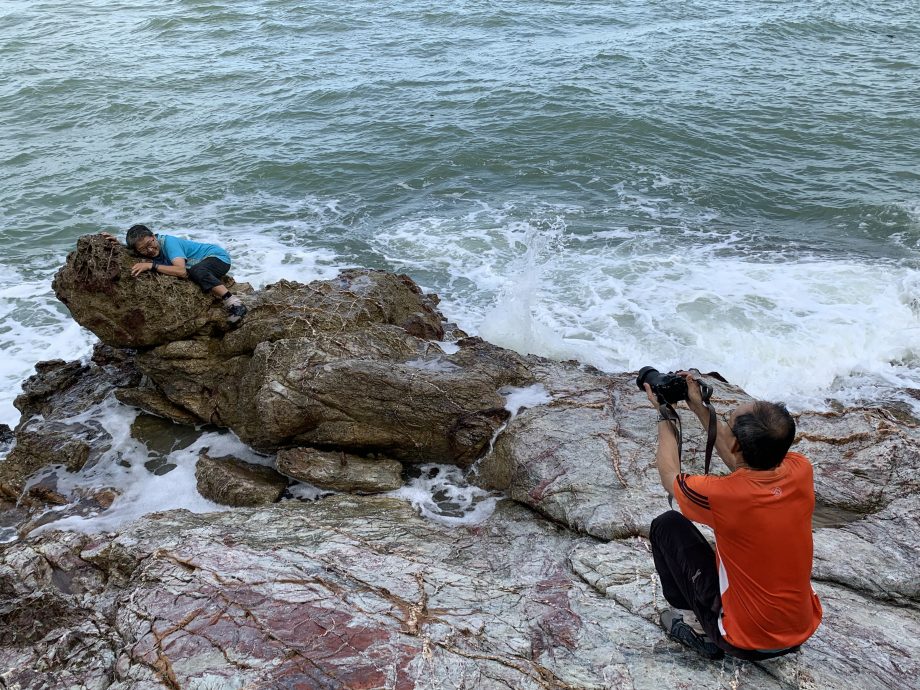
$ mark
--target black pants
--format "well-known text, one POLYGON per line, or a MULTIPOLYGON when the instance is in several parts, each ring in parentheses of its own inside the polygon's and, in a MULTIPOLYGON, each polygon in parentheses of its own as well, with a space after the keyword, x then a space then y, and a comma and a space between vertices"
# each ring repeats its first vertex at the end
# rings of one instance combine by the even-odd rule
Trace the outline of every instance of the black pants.
POLYGON ((766 652, 736 648, 723 638, 718 627, 718 619, 722 607, 715 553, 700 531, 679 512, 671 510, 664 513, 652 521, 650 538, 655 566, 660 578, 664 597, 674 608, 693 611, 708 637, 728 654, 744 660, 754 661, 770 659, 799 649, 795 647, 777 652, 766 652))
POLYGON ((218 285, 222 284, 221 278, 226 275, 230 268, 230 264, 211 256, 204 259, 186 270, 189 279, 200 287, 202 291, 206 293, 218 285))

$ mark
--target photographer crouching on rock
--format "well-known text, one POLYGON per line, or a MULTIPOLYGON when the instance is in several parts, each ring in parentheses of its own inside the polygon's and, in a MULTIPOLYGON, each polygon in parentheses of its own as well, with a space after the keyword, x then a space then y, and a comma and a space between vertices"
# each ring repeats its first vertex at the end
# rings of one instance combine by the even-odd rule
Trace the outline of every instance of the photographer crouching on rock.
POLYGON ((807 457, 789 450, 795 436, 795 421, 782 404, 760 401, 744 404, 732 411, 727 424, 720 422, 708 400, 712 390, 705 382, 701 388, 698 373, 663 374, 646 367, 637 381, 659 413, 657 464, 663 486, 677 502, 680 512, 669 510, 652 521, 650 537, 655 566, 661 580, 664 597, 674 609, 665 609, 660 618, 667 635, 709 659, 721 659, 725 653, 744 660, 758 661, 793 652, 814 633, 822 618, 822 608, 810 582, 813 552, 811 519, 814 507, 813 469, 807 457), (680 423, 670 405, 683 399, 709 434, 706 475, 691 475, 680 472, 680 423), (708 456, 713 447, 731 472, 725 476, 708 476, 708 456), (710 526, 715 532, 715 552, 691 520, 710 526), (706 634, 701 636, 684 619, 679 610, 692 610, 706 634))

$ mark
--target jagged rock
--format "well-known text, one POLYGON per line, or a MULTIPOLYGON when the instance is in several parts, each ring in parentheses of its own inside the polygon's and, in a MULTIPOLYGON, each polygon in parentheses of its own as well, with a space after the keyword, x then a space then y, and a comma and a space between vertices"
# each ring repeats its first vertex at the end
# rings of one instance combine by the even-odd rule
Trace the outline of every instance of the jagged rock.
POLYGON ((402 484, 402 465, 395 460, 384 458, 366 458, 340 452, 325 452, 308 448, 297 448, 278 451, 276 462, 278 470, 288 476, 324 489, 356 493, 379 493, 398 489, 402 484))
POLYGON ((225 327, 226 317, 222 308, 190 281, 146 272, 135 278, 131 276, 131 266, 140 260, 120 244, 108 241, 98 234, 79 237, 76 250, 68 255, 66 263, 55 276, 52 287, 58 299, 67 306, 75 320, 98 336, 104 343, 117 348, 136 348, 147 347, 190 336, 208 326, 225 327))
POLYGON ((76 385, 82 377, 89 372, 89 366, 83 364, 78 361, 67 362, 57 359, 38 362, 35 366, 36 374, 23 381, 23 392, 15 398, 14 405, 22 415, 29 417, 37 415, 46 416, 58 401, 62 392, 76 385))
POLYGON ((35 374, 23 383, 23 392, 13 402, 23 415, 15 430, 16 444, 0 464, 0 495, 15 500, 19 498, 29 477, 47 465, 63 465, 67 471, 76 471, 89 464, 109 449, 111 439, 98 422, 91 419, 80 419, 79 415, 102 403, 113 390, 121 386, 137 385, 141 376, 131 360, 125 360, 104 365, 54 360, 37 363, 35 374))
POLYGON ((213 458, 208 455, 205 449, 200 452, 195 472, 199 492, 206 498, 223 505, 238 507, 251 507, 273 503, 278 500, 288 484, 288 480, 272 468, 248 463, 232 456, 226 456, 213 458))
POLYGON ((0 492, 14 500, 19 497, 23 490, 27 479, 39 469, 49 465, 62 465, 70 472, 79 471, 88 461, 94 440, 100 453, 106 449, 103 430, 82 424, 53 424, 45 423, 40 431, 20 430, 17 436, 17 444, 0 467, 0 492), (78 437, 81 433, 88 436, 85 440, 78 437))
POLYGON ((15 440, 15 436, 12 429, 6 424, 0 424, 0 452, 6 452, 15 440))
POLYGON ((444 355, 437 346, 425 343, 393 327, 379 327, 328 337, 283 340, 258 346, 245 376, 239 384, 240 415, 246 414, 233 428, 244 441, 262 449, 284 445, 330 447, 361 453, 380 452, 404 462, 444 462, 467 466, 481 456, 495 432, 509 415, 497 390, 514 372, 502 372, 500 379, 484 367, 464 368, 452 363, 454 355, 444 355), (371 350, 373 356, 357 354, 371 350))
POLYGON ((250 303, 250 310, 239 328, 227 334, 222 343, 223 355, 228 356, 252 352, 261 343, 292 338, 312 338, 321 334, 336 334, 358 329, 372 324, 393 325, 419 338, 440 340, 443 336, 443 318, 437 310, 437 296, 425 295, 409 277, 365 269, 350 269, 329 281, 316 281, 306 285, 285 280, 266 286, 250 303))
POLYGON ((651 520, 667 506, 654 464, 656 431, 655 412, 635 386, 635 377, 628 374, 612 376, 576 363, 531 362, 533 377, 541 383, 553 399, 551 403, 523 410, 511 421, 495 442, 494 451, 478 465, 477 483, 486 488, 507 490, 514 499, 575 530, 606 539, 646 534, 651 520))

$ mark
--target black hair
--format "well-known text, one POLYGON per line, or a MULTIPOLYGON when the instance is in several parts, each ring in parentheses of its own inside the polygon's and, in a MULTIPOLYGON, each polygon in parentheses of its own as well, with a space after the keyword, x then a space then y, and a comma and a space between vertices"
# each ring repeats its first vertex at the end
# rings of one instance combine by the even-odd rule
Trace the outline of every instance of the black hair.
POLYGON ((750 412, 736 416, 732 431, 740 446, 743 459, 748 466, 756 470, 767 470, 772 469, 781 463, 795 439, 796 427, 794 419, 783 404, 756 400, 750 412))
POLYGON ((153 236, 154 233, 146 226, 141 224, 136 224, 128 229, 126 236, 126 244, 131 250, 135 249, 138 241, 147 236, 153 236))

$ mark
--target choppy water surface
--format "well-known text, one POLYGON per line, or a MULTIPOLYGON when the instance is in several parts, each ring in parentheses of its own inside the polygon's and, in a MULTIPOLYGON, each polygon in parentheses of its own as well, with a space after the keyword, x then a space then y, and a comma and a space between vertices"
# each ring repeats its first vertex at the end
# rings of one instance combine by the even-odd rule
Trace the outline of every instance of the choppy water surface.
POLYGON ((694 366, 717 371, 758 395, 787 400, 797 407, 899 398, 903 387, 918 387, 920 163, 920 7, 914 2, 540 2, 387 3, 263 1, 72 2, 7 0, 0 5, 0 316, 0 422, 17 422, 11 399, 37 359, 81 357, 92 343, 50 295, 50 278, 80 234, 102 229, 121 232, 134 222, 227 245, 237 277, 263 284, 282 278, 312 279, 354 264, 405 271, 444 297, 443 310, 465 328, 520 351, 582 359, 611 370, 694 366))

